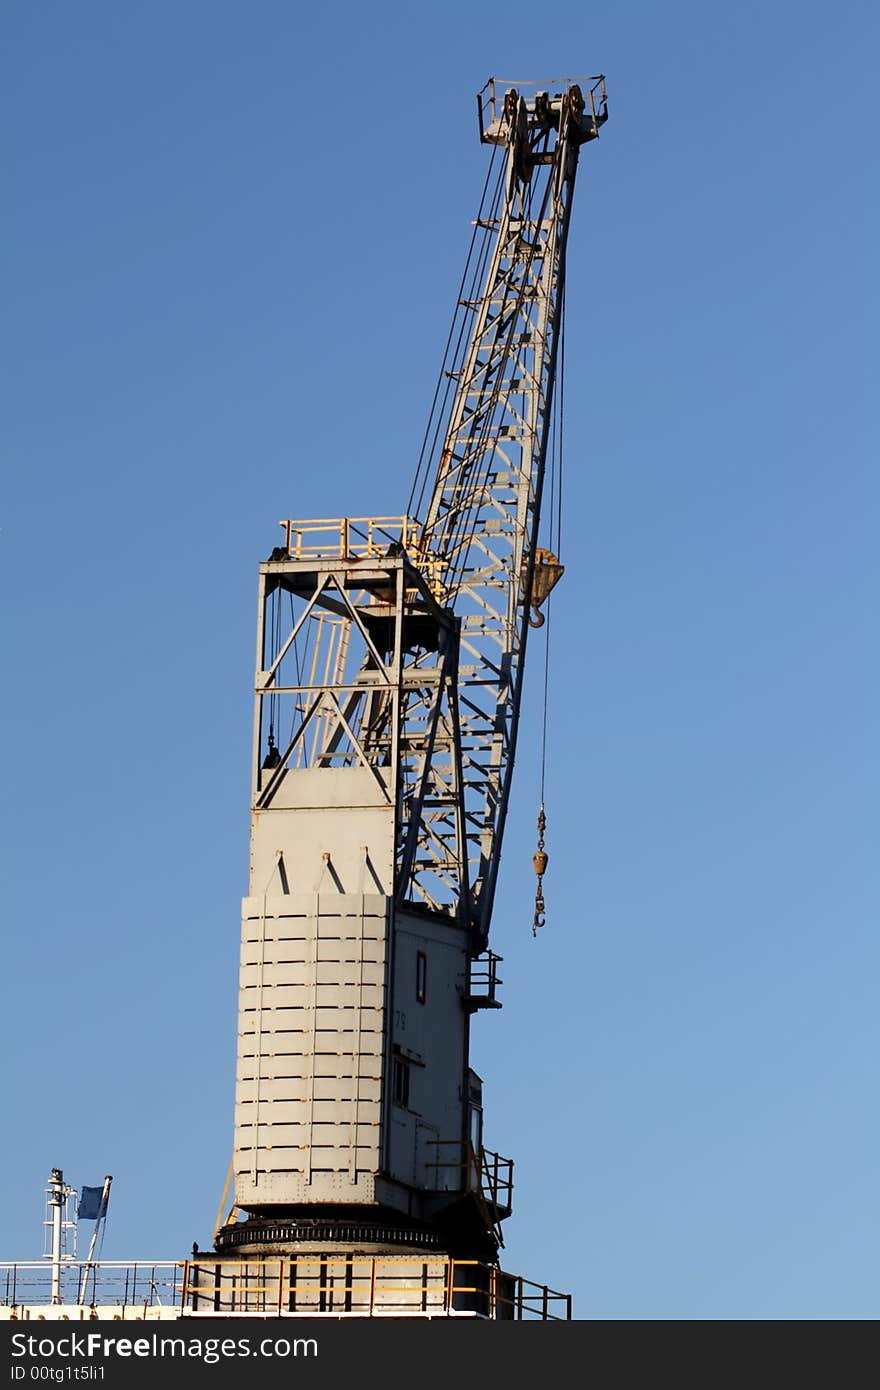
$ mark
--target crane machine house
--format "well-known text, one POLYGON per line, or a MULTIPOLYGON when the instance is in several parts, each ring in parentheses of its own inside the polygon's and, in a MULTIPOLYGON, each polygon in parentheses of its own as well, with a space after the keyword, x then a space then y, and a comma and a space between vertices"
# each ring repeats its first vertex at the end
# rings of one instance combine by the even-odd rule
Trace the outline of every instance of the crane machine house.
POLYGON ((481 1080, 469 1065, 469 1023, 476 1010, 497 1008, 498 960, 490 944, 490 924, 514 759, 528 631, 560 572, 552 521, 541 529, 543 483, 554 448, 554 390, 562 334, 566 251, 579 153, 608 119, 604 77, 541 84, 490 80, 477 99, 479 131, 492 159, 406 515, 284 522, 279 542, 259 571, 249 886, 243 902, 233 1159, 211 1252, 161 1264, 67 1261, 58 1247, 41 1266, 4 1266, 2 1316, 205 1317, 209 1316, 571 1318, 570 1297, 503 1269, 501 1228, 512 1207, 513 1164, 484 1144, 481 1080))

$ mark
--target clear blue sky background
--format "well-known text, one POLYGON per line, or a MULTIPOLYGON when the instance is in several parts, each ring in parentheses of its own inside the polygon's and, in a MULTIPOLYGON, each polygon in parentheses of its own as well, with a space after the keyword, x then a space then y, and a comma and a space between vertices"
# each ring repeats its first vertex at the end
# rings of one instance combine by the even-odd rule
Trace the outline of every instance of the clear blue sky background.
POLYGON ((503 965, 505 1009, 476 1023, 475 1062, 486 1081, 488 1145, 517 1159, 517 1209, 507 1228, 506 1267, 573 1293, 578 1318, 870 1318, 878 1315, 877 429, 868 394, 877 352, 876 6, 844 3, 488 4, 56 3, 5 5, 0 38, 2 173, 2 847, 4 928, 0 1257, 40 1254, 43 1181, 55 1164, 78 1186, 115 1174, 104 1257, 179 1257, 209 1242, 231 1149, 240 895, 246 890, 252 668, 257 564, 279 540, 278 518, 397 512, 404 508, 485 168, 473 97, 490 73, 519 78, 607 72, 611 119, 583 158, 570 243, 564 580, 554 603, 546 931, 532 940, 541 671, 534 644, 494 930, 503 965))

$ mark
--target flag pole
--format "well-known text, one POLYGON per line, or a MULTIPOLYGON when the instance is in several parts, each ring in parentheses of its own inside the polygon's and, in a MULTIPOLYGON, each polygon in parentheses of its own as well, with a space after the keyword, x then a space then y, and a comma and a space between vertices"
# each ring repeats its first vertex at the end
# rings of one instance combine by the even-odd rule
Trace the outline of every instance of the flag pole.
POLYGON ((105 1175, 100 1204, 85 1263, 81 1271, 81 1275, 78 1302, 81 1306, 85 1301, 89 1274, 92 1267, 92 1259, 101 1222, 106 1223, 106 1215, 109 1198, 110 1186, 112 1182, 112 1175, 105 1175))

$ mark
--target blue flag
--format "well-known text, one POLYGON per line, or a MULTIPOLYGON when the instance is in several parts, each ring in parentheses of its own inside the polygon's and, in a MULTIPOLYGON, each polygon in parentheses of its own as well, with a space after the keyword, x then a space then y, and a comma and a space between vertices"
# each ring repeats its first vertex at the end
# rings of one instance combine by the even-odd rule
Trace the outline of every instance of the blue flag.
POLYGON ((78 1219, 91 1220, 97 1220, 104 1216, 106 1207, 103 1198, 103 1187, 93 1187, 83 1186, 81 1192, 77 1210, 78 1219))

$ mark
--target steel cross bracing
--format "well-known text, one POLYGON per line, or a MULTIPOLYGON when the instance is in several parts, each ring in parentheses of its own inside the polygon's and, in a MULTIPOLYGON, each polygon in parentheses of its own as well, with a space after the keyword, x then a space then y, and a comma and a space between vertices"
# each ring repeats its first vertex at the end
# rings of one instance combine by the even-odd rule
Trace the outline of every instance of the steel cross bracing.
MULTIPOLYGON (((290 540, 261 568, 254 743, 255 773, 253 811, 262 812, 277 804, 288 770, 368 768, 380 800, 395 810, 395 885, 408 884, 408 896, 439 912, 453 911, 465 926, 469 900, 458 696, 458 636, 456 615, 437 604, 429 586, 430 566, 415 568, 386 528, 362 546, 355 530, 334 544, 292 545, 290 540)), ((404 536, 411 523, 404 517, 398 524, 404 536)))
POLYGON ((555 97, 537 91, 530 102, 513 88, 496 113, 494 83, 480 109, 482 139, 507 148, 504 198, 498 214, 482 227, 494 239, 482 296, 464 306, 475 314, 470 340, 461 366, 454 373, 456 386, 420 543, 440 566, 439 601, 455 609, 460 624, 459 711, 471 898, 469 916, 482 942, 487 938, 515 749, 531 591, 562 314, 567 234, 580 145, 595 136, 607 115, 603 79, 597 79, 584 96, 576 83, 555 97))

